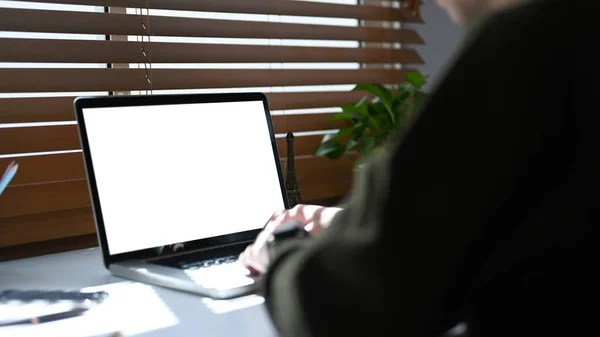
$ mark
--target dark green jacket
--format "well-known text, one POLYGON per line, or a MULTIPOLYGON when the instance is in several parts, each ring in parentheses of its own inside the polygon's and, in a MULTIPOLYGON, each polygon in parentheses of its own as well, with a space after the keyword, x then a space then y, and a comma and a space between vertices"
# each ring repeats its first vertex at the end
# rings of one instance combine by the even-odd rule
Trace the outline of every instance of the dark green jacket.
POLYGON ((384 156, 374 159, 357 178, 341 212, 321 236, 283 246, 265 278, 264 294, 273 322, 283 336, 436 336, 459 322, 467 322, 471 336, 575 336, 597 305, 588 293, 597 264, 589 255, 598 236, 591 229, 599 223, 600 189, 599 178, 600 79, 599 24, 600 2, 595 0, 541 0, 491 16, 476 35, 463 48, 411 130, 384 156))

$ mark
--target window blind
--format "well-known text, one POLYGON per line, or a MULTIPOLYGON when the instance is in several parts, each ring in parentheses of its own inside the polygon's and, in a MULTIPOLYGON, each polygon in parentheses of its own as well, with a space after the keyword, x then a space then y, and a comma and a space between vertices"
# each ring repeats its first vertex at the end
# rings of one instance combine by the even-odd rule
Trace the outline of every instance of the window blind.
MULTIPOLYGON (((263 91, 268 97, 283 164, 288 153, 283 136, 288 130, 294 132, 297 176, 303 199, 309 202, 342 197, 352 184, 352 164, 345 160, 334 161, 313 156, 324 133, 334 132, 344 124, 328 120, 343 105, 359 99, 366 93, 351 90, 356 83, 394 84, 402 82, 403 73, 424 62, 413 47, 424 42, 416 31, 402 28, 402 23, 422 23, 414 1, 371 1, 362 4, 352 0, 306 1, 274 0, 27 0, 0 2, 0 167, 5 167, 15 159, 20 165, 18 174, 0 198, 0 254, 18 250, 25 245, 78 237, 94 235, 95 230, 72 104, 77 95, 140 95, 156 93, 229 92, 263 91)), ((218 127, 227 132, 227 125, 218 127)))

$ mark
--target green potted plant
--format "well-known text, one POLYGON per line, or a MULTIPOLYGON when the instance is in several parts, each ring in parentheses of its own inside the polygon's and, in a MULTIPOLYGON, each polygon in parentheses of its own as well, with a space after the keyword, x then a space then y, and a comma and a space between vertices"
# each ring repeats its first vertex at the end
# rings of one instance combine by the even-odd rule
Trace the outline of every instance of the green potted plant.
POLYGON ((380 84, 359 84, 353 90, 366 92, 365 96, 356 102, 342 106, 342 112, 332 115, 331 120, 341 120, 346 121, 348 126, 340 129, 337 133, 325 135, 315 154, 317 156, 324 156, 335 161, 342 157, 347 157, 354 161, 356 165, 360 165, 368 156, 379 151, 384 151, 387 144, 393 135, 406 129, 415 113, 422 107, 426 96, 422 88, 426 81, 424 76, 417 72, 407 72, 404 83, 394 86, 390 89, 380 84))

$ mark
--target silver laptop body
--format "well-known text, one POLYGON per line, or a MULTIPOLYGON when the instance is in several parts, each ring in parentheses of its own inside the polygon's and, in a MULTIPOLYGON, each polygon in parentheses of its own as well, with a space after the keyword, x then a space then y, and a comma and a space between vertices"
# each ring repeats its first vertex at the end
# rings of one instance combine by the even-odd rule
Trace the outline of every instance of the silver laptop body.
POLYGON ((98 237, 105 265, 112 274, 128 279, 216 298, 229 298, 253 293, 257 281, 236 259, 254 239, 269 217, 278 210, 289 208, 272 124, 266 97, 259 93, 214 94, 86 97, 77 98, 74 103, 98 237))

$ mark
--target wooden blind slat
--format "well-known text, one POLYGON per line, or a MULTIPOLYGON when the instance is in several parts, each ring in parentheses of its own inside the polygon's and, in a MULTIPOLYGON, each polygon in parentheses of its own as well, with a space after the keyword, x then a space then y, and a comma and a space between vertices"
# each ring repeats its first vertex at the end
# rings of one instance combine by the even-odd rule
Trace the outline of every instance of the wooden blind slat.
MULTIPOLYGON (((423 60, 416 51, 411 49, 365 48, 302 47, 282 46, 230 45, 208 44, 178 43, 165 43, 153 42, 144 44, 144 49, 151 55, 153 63, 219 63, 292 62, 347 62, 382 63, 422 64, 423 60)), ((0 62, 43 62, 66 63, 143 63, 148 61, 140 51, 141 42, 91 40, 65 40, 0 38, 0 62)))
MULTIPOLYGON (((38 97, 34 98, 8 98, 0 99, 0 123, 21 123, 42 122, 65 121, 73 121, 75 118, 73 110, 73 101, 76 97, 38 97)), ((363 97, 366 93, 358 91, 345 91, 343 92, 301 92, 279 93, 266 93, 271 110, 304 109, 315 108, 337 107, 349 103, 357 101, 363 97)), ((299 131, 319 130, 317 128, 299 131)))
POLYGON ((4 191, 0 205, 0 218, 31 214, 50 212, 90 206, 89 192, 86 180, 71 181, 43 184, 9 187, 4 191))
MULTIPOLYGON (((43 0, 47 3, 59 3, 81 5, 106 6, 139 8, 196 11, 238 13, 282 15, 307 16, 362 19, 369 20, 376 20, 410 22, 418 23, 423 22, 421 18, 413 14, 410 10, 403 8, 395 8, 376 6, 364 6, 296 1, 246 0, 129 0, 43 0)), ((29 2, 38 2, 41 0, 21 0, 29 2)))
MULTIPOLYGON (((212 37, 235 38, 311 39, 326 40, 344 40, 386 42, 396 42, 408 44, 423 44, 423 40, 416 31, 405 29, 390 29, 371 27, 355 27, 320 25, 245 21, 151 16, 150 34, 156 36, 212 37)), ((0 30, 30 32, 66 33, 120 35, 147 35, 140 23, 140 15, 97 13, 14 9, 0 8, 0 30)))
POLYGON ((322 199, 342 197, 346 195, 352 186, 352 176, 349 172, 343 175, 315 179, 308 182, 300 182, 298 183, 301 189, 301 195, 304 201, 308 201, 322 199))
POLYGON ((74 153, 70 153, 47 155, 26 156, 15 158, 0 158, 0 167, 5 167, 14 160, 18 161, 19 167, 18 173, 11 182, 10 186, 36 184, 85 179, 85 173, 84 164, 81 151, 74 153))
MULTIPOLYGON (((305 156, 296 157, 295 163, 296 171, 296 177, 299 183, 301 190, 304 189, 304 182, 309 182, 315 180, 319 180, 341 175, 352 181, 353 169, 353 164, 348 158, 341 158, 338 160, 331 160, 325 157, 305 156)), ((287 163, 287 158, 281 159, 284 176, 286 175, 287 163)), ((319 199, 317 198, 311 198, 310 200, 315 199, 319 199)))
MULTIPOLYGON (((345 70, 309 70, 295 69, 291 70, 273 69, 152 69, 152 75, 153 89, 185 89, 249 87, 287 86, 348 84, 365 83, 395 84, 403 81, 404 73, 412 69, 393 70, 371 69, 345 70)), ((149 86, 145 76, 145 69, 119 69, 115 68, 105 69, 28 69, 8 68, 0 70, 0 92, 48 92, 148 90, 149 86)))
MULTIPOLYGON (((3 201, 0 205, 0 228, 7 219, 2 219, 25 215, 66 210, 90 206, 89 192, 86 179, 61 182, 8 187, 3 194, 3 201)), ((310 157, 296 159, 298 181, 304 200, 311 200, 343 196, 347 192, 352 183, 352 169, 347 161, 336 162, 321 158, 310 157)))
POLYGON ((27 127, 11 128, 0 128, 0 154, 15 154, 35 152, 60 151, 65 150, 76 150, 81 148, 76 125, 62 125, 58 126, 27 127))
POLYGON ((316 114, 279 115, 272 116, 273 127, 276 133, 286 133, 289 131, 295 132, 317 131, 344 128, 348 126, 347 121, 331 121, 330 119, 335 113, 318 113, 316 114))
POLYGON ((34 214, 7 218, 0 218, 0 247, 8 247, 23 244, 43 241, 75 236, 95 233, 95 224, 91 207, 86 207, 47 213, 34 214))
POLYGON ((0 248, 0 262, 33 257, 48 254, 53 254, 68 251, 79 250, 91 248, 98 246, 96 234, 88 234, 59 239, 32 243, 0 248))
POLYGON ((75 97, 36 97, 34 98, 4 98, 0 99, 0 123, 21 123, 40 122, 63 121, 70 121, 75 119, 73 104, 75 97))
POLYGON ((360 100, 367 93, 359 91, 342 91, 338 92, 300 92, 278 93, 266 93, 270 109, 274 110, 307 109, 312 108, 337 107, 360 100))
MULTIPOLYGON (((0 128, 0 154, 14 154, 57 151, 79 150, 81 147, 77 127, 76 125, 61 125, 59 126, 23 127, 15 128, 0 128)), ((319 146, 322 136, 318 135, 316 136, 298 136, 295 140, 295 149, 296 155, 309 155, 314 153, 319 146)), ((277 143, 279 147, 279 152, 282 157, 287 156, 287 151, 284 138, 278 138, 277 143)))

